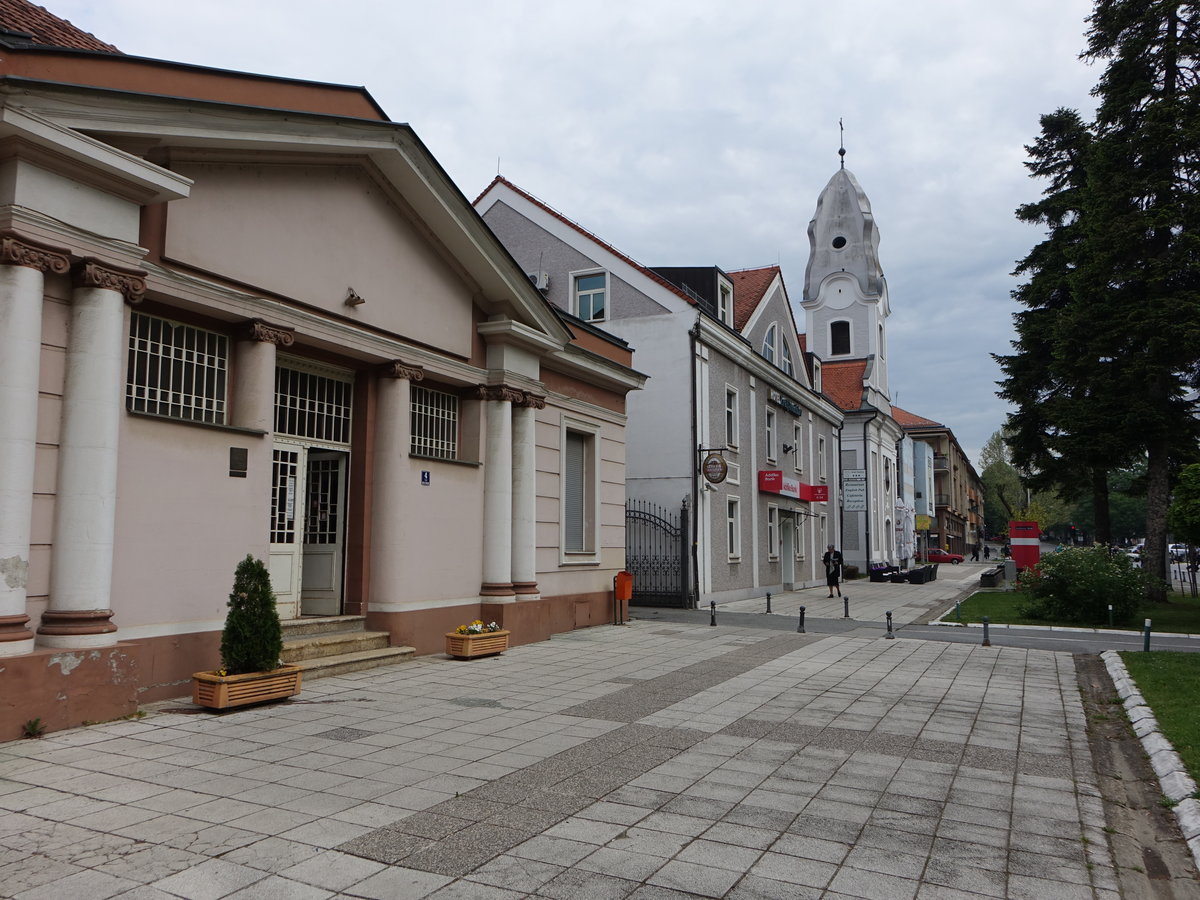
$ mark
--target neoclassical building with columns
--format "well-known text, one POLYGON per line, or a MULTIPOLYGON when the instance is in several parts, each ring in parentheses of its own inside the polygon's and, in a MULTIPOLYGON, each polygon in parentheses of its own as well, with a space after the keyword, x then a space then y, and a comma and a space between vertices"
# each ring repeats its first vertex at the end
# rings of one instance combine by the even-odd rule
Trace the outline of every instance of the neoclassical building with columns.
POLYGON ((528 280, 409 127, 391 122, 364 89, 213 70, 126 56, 46 14, 54 27, 41 34, 0 33, 0 616, 0 740, 19 736, 21 723, 36 717, 54 728, 131 713, 139 703, 189 693, 190 673, 218 666, 218 643, 234 567, 247 553, 268 561, 283 618, 353 614, 422 654, 441 650, 443 632, 477 617, 501 622, 519 643, 611 619, 612 578, 624 563, 625 395, 643 384, 625 342, 553 308, 528 280))

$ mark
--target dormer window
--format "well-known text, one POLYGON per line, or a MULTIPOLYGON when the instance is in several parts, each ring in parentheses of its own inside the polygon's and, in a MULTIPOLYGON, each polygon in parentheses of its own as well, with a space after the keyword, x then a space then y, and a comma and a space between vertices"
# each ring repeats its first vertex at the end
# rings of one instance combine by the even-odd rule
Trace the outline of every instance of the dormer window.
POLYGON ((721 281, 718 287, 718 319, 724 324, 731 327, 733 326, 733 291, 732 286, 725 282, 721 281))
POLYGON ((573 313, 585 321, 605 321, 606 317, 607 272, 602 271, 573 275, 573 313))
POLYGON ((776 350, 777 334, 778 330, 776 325, 772 324, 768 329, 762 347, 761 355, 770 363, 775 364, 776 360, 776 350))
POLYGON ((821 362, 818 358, 812 357, 812 366, 813 390, 819 392, 823 391, 822 382, 821 362))
POLYGON ((843 355, 850 355, 851 349, 850 322, 843 320, 830 323, 830 352, 832 356, 843 355))

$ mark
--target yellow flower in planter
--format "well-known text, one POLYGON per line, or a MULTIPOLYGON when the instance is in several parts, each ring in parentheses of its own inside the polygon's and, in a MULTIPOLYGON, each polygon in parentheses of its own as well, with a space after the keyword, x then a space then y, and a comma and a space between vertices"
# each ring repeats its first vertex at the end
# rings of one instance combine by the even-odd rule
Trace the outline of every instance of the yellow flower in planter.
POLYGON ((455 633, 464 635, 469 634, 480 634, 500 631, 501 627, 494 621, 487 624, 478 619, 466 625, 461 625, 456 628, 455 633))

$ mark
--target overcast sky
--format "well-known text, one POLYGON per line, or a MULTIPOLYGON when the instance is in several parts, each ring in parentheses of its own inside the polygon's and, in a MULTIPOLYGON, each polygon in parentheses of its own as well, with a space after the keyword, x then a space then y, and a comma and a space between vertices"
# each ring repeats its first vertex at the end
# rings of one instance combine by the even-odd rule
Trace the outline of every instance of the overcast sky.
POLYGON ((805 0, 638 0, 444 0, 440 3, 399 0, 202 0, 40 0, 47 8, 130 54, 317 81, 364 85, 393 120, 410 123, 469 200, 479 194, 498 172, 646 265, 718 265, 728 270, 779 263, 798 315, 808 251, 807 227, 819 193, 838 166, 839 118, 845 122, 846 163, 868 194, 881 236, 880 254, 890 293, 889 348, 893 403, 950 426, 974 463, 985 440, 1003 424, 1006 407, 995 395, 998 370, 989 354, 1010 351, 1014 263, 1042 238, 1039 230, 1016 221, 1013 211, 1043 190, 1022 166, 1042 115, 1065 105, 1092 116, 1091 90, 1101 71, 1079 62, 1091 0, 844 0, 834 3, 805 0))

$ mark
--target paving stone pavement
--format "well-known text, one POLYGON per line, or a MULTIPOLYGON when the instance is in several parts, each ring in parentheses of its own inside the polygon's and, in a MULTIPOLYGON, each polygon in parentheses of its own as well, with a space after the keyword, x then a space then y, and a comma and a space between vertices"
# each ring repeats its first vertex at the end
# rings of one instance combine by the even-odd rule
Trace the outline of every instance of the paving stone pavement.
POLYGON ((1071 657, 1067 654, 863 636, 792 634, 742 628, 641 621, 579 631, 467 663, 438 657, 313 682, 293 701, 219 715, 199 714, 185 701, 154 704, 145 716, 0 745, 0 896, 22 900, 356 898, 541 898, 547 900, 714 898, 867 898, 941 900, 993 897, 1115 900, 1119 895, 1071 657))

